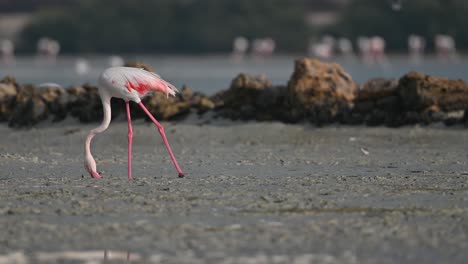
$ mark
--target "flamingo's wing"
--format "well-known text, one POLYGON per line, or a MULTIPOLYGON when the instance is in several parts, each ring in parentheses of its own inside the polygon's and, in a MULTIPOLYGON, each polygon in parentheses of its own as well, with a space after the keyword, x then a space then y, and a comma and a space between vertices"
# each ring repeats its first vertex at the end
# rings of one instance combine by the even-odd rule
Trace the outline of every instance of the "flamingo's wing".
POLYGON ((168 82, 162 79, 158 74, 144 70, 144 69, 128 67, 119 67, 119 72, 126 81, 126 86, 129 91, 135 90, 140 94, 144 94, 151 90, 156 91, 160 91, 166 94, 167 96, 170 95, 174 96, 178 91, 176 87, 168 82))

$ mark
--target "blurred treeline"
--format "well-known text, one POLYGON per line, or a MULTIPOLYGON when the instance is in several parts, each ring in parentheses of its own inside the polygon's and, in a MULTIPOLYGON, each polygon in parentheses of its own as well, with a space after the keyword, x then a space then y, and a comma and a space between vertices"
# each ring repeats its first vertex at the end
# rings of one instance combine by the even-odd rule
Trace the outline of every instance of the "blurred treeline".
POLYGON ((449 34, 455 37, 458 48, 464 49, 468 48, 468 28, 466 20, 468 16, 468 0, 402 0, 402 9, 398 11, 391 10, 390 0, 350 0, 348 4, 338 9, 339 17, 337 24, 324 28, 315 28, 307 23, 306 17, 314 9, 313 0, 195 0, 81 0, 69 5, 39 11, 20 35, 20 50, 34 52, 39 37, 46 36, 57 39, 62 44, 62 51, 70 53, 85 52, 123 53, 128 52, 164 52, 185 53, 226 52, 231 50, 233 39, 237 36, 244 36, 248 39, 270 37, 276 40, 278 52, 305 52, 308 40, 326 33, 339 37, 344 36, 353 40, 360 35, 368 36, 377 35, 383 36, 387 41, 387 50, 400 51, 406 49, 408 35, 417 34, 426 37, 429 48, 435 34, 449 34))
POLYGON ((258 37, 270 37, 276 40, 278 45, 285 51, 294 51, 305 47, 304 39, 308 34, 307 27, 304 21, 305 13, 302 0, 160 0, 156 1, 140 0, 110 0, 90 1, 84 0, 76 3, 72 6, 59 9, 39 12, 30 25, 25 28, 21 37, 24 48, 30 51, 34 50, 38 38, 45 35, 56 39, 61 43, 63 51, 68 52, 215 52, 231 50, 234 37, 241 35, 250 39, 258 37))
POLYGON ((400 0, 402 5, 399 11, 392 10, 389 0, 354 0, 344 9, 339 23, 328 30, 328 32, 348 37, 353 39, 360 35, 366 36, 378 35, 383 36, 387 43, 388 49, 395 51, 402 51, 407 49, 407 37, 411 34, 416 34, 425 37, 429 49, 433 48, 433 39, 436 34, 448 34, 455 38, 457 44, 457 48, 464 50, 468 49, 468 25, 467 21, 468 13, 468 0, 400 0))

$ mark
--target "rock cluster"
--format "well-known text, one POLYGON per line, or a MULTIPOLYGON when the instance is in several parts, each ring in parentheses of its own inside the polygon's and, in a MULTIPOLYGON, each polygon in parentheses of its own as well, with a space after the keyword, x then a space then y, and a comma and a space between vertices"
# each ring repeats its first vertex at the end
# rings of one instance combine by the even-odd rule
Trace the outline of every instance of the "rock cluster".
MULTIPOLYGON (((8 122, 9 126, 17 128, 22 127, 30 127, 44 120, 49 119, 53 122, 61 121, 67 117, 68 115, 84 123, 93 122, 100 122, 103 117, 103 113, 101 99, 98 92, 98 88, 89 84, 81 86, 73 86, 66 89, 54 86, 36 87, 31 85, 19 86, 13 77, 7 77, 0 81, 0 121, 8 122)), ((184 117, 191 112, 202 114, 215 108, 215 103, 208 97, 200 93, 194 92, 189 87, 184 87, 181 92, 174 97, 168 97, 164 94, 157 92, 149 95, 143 99, 143 102, 151 113, 159 120, 171 120, 184 117)), ((111 101, 112 109, 112 119, 125 113, 125 105, 122 100, 113 98, 111 101)), ((131 104, 132 119, 143 118, 147 118, 142 110, 136 104, 131 104)))
POLYGON ((286 122, 293 122, 306 121, 319 125, 336 122, 346 124, 384 125, 395 127, 403 125, 418 123, 428 123, 442 121, 449 124, 468 121, 468 117, 464 117, 465 109, 468 109, 468 84, 461 80, 450 80, 413 72, 408 73, 400 79, 385 79, 379 78, 369 80, 360 87, 341 66, 331 63, 324 63, 314 59, 302 59, 296 61, 294 71, 286 87, 282 86, 274 86, 263 76, 250 76, 242 73, 233 80, 229 90, 218 93, 214 98, 214 102, 220 102, 218 109, 221 116, 232 119, 255 120, 278 120, 286 122))
POLYGON ((375 79, 372 79, 363 84, 357 94, 352 111, 346 123, 353 124, 360 124, 362 123, 373 126, 378 125, 384 125, 393 126, 397 121, 403 111, 400 98, 398 94, 398 80, 391 80, 379 78, 375 79))
MULTIPOLYGON (((373 79, 366 82, 360 87, 340 65, 322 62, 314 59, 301 59, 296 61, 294 71, 286 86, 274 85, 264 76, 253 76, 246 74, 240 74, 233 79, 230 88, 209 97, 185 87, 174 97, 168 97, 164 94, 156 92, 144 98, 143 102, 151 113, 159 120, 171 120, 184 118, 191 113, 201 114, 213 110, 216 116, 237 120, 246 120, 296 122, 310 122, 317 125, 332 123, 398 126, 409 124, 443 121, 447 124, 468 123, 468 117, 465 113, 468 108, 468 84, 461 80, 450 80, 414 72, 410 72, 399 79, 373 79)), ((0 121, 8 122, 11 127, 28 127, 47 119, 54 121, 63 120, 68 114, 82 122, 98 122, 102 120, 102 106, 97 87, 88 84, 70 87, 66 89, 52 85, 38 88, 30 85, 20 86, 13 77, 5 77, 0 83, 0 121)), ((122 100, 112 99, 112 118, 125 113, 125 105, 122 100)), ((147 118, 138 106, 131 104, 132 118, 147 118)), ((152 69, 142 64, 132 64, 131 66, 152 69)))
POLYGON ((233 79, 230 87, 227 91, 223 91, 217 94, 213 97, 217 107, 220 116, 236 120, 248 120, 252 119, 259 120, 270 120, 281 119, 281 114, 280 112, 284 105, 284 99, 286 90, 282 87, 273 87, 271 82, 264 75, 256 76, 252 76, 242 73, 233 79))
POLYGON ((303 59, 295 61, 295 69, 288 83, 288 99, 292 113, 293 120, 298 120, 305 119, 317 124, 330 123, 338 120, 342 120, 345 115, 351 109, 358 90, 358 84, 352 80, 351 76, 339 65, 334 63, 324 63, 315 59, 303 59))
POLYGON ((411 72, 396 80, 376 79, 370 80, 363 85, 359 91, 349 122, 364 123, 368 125, 377 125, 398 126, 417 123, 427 123, 443 121, 447 124, 452 124, 463 121, 465 109, 468 109, 468 84, 461 80, 451 80, 436 77, 415 72, 411 72))
POLYGON ((233 80, 230 88, 214 96, 222 102, 219 113, 226 118, 247 120, 252 119, 263 121, 278 120, 286 122, 295 122, 306 120, 316 124, 332 123, 343 118, 351 109, 359 87, 352 79, 339 65, 324 63, 314 59, 303 59, 296 61, 295 70, 287 86, 275 86, 264 76, 252 76, 245 74, 240 74, 233 80))
POLYGON ((19 86, 14 78, 8 76, 1 80, 0 83, 0 121, 8 121, 11 114, 17 94, 18 94, 19 86))

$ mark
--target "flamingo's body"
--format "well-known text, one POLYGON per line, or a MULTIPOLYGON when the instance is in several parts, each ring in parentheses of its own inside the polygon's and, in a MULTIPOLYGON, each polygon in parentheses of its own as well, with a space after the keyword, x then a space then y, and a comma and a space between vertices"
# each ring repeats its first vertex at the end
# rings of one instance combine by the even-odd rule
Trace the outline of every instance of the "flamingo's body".
POLYGON ((85 142, 85 168, 93 178, 101 178, 101 175, 97 172, 96 163, 90 151, 90 144, 92 139, 96 134, 101 133, 107 129, 110 123, 111 115, 110 99, 113 97, 124 99, 126 103, 126 107, 128 126, 128 179, 132 179, 132 162, 132 145, 133 131, 131 123, 130 109, 129 102, 133 101, 138 104, 149 117, 157 127, 180 177, 184 176, 173 154, 166 137, 162 126, 151 114, 140 100, 150 91, 160 91, 170 95, 174 96, 177 90, 174 86, 164 80, 157 74, 136 68, 126 67, 112 67, 105 70, 99 78, 99 93, 103 104, 104 118, 102 124, 98 127, 90 131, 85 142))

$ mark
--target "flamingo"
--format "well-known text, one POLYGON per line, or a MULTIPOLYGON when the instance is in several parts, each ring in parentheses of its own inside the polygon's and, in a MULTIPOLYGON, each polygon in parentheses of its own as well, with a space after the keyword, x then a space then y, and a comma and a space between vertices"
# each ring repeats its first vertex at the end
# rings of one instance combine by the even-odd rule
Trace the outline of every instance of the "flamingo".
POLYGON ((111 108, 110 101, 112 97, 120 98, 125 101, 128 126, 128 179, 132 181, 132 148, 133 130, 131 122, 130 109, 129 101, 132 101, 138 104, 148 116, 156 126, 163 140, 180 178, 184 177, 184 173, 180 168, 171 149, 165 134, 163 126, 157 121, 140 100, 150 91, 161 91, 167 95, 175 96, 178 91, 176 87, 164 80, 158 74, 141 69, 129 67, 112 67, 105 70, 100 76, 98 82, 98 89, 103 106, 104 117, 101 125, 91 130, 88 135, 85 141, 85 168, 93 178, 101 178, 101 175, 97 172, 96 163, 91 153, 90 148, 91 141, 95 135, 103 132, 108 128, 111 118, 111 108))

